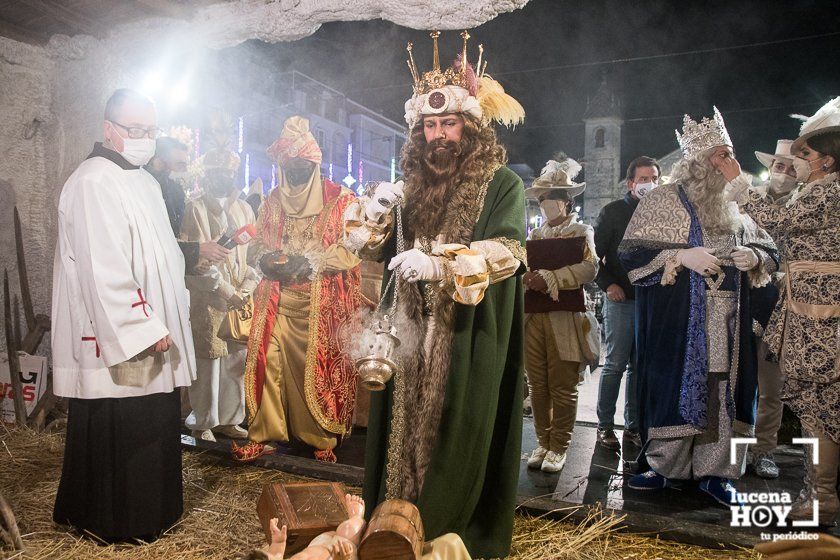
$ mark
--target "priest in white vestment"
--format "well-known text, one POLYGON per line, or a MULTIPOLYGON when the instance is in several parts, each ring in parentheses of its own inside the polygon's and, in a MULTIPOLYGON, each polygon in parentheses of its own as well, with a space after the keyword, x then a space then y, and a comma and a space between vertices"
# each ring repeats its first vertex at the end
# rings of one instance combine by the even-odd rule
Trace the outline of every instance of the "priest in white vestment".
POLYGON ((190 385, 195 376, 195 360, 189 318, 189 295, 184 282, 184 259, 172 231, 159 185, 142 167, 153 156, 157 131, 155 108, 149 99, 131 90, 116 90, 106 105, 103 143, 99 143, 66 182, 60 195, 58 239, 54 266, 52 330, 55 393, 70 400, 63 471, 54 512, 54 521, 71 525, 107 541, 154 538, 177 521, 182 512, 179 387, 190 385))

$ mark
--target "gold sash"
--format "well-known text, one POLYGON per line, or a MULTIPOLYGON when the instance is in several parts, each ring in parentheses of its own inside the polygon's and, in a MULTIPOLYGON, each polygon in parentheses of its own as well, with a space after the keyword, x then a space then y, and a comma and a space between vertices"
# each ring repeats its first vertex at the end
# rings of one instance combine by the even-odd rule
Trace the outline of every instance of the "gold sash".
POLYGON ((816 319, 823 319, 835 317, 840 317, 840 305, 833 304, 829 305, 812 304, 793 300, 791 286, 791 273, 811 273, 840 275, 840 261, 792 261, 785 263, 785 280, 788 308, 791 312, 816 319))

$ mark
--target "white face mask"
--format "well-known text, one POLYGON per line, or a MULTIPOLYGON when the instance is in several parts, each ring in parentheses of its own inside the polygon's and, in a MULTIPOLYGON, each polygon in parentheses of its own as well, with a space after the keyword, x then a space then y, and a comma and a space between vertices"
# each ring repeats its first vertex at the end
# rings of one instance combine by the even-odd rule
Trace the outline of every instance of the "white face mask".
POLYGON ((169 173, 169 175, 172 180, 179 181, 186 181, 188 178, 188 172, 186 171, 174 171, 169 173))
POLYGON ((809 161, 797 156, 798 157, 794 157, 792 165, 796 173, 795 180, 799 182, 806 182, 812 172, 809 161))
POLYGON ((768 184, 768 188, 775 194, 782 194, 790 192, 796 185, 797 181, 797 177, 792 177, 786 173, 778 172, 771 172, 768 184))
POLYGON ((154 155, 156 147, 156 141, 147 137, 140 139, 123 139, 124 147, 121 155, 131 164, 139 166, 143 166, 147 164, 154 155))
MULTIPOLYGON (((156 147, 156 140, 149 138, 134 139, 121 137, 124 144, 123 150, 119 152, 130 164, 138 166, 143 166, 147 164, 154 155, 156 147)), ((110 123, 115 134, 118 134, 114 125, 110 123)))
POLYGON ((807 160, 796 155, 793 160, 793 166, 796 173, 796 182, 807 182, 814 170, 812 164, 826 158, 826 155, 814 160, 807 160))
POLYGON ((641 199, 643 197, 658 186, 652 182, 647 183, 634 183, 633 191, 637 198, 641 199))
POLYGON ((565 202, 558 200, 545 200, 540 203, 540 209, 544 219, 547 221, 552 221, 560 217, 565 215, 565 202))

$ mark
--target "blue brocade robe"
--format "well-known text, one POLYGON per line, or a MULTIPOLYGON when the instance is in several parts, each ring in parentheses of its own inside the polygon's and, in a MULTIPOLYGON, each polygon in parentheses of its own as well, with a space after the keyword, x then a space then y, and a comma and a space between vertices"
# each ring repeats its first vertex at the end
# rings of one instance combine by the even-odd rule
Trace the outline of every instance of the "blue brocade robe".
MULTIPOLYGON (((645 439, 689 436, 701 433, 706 429, 709 358, 707 330, 721 328, 715 321, 707 323, 707 293, 710 288, 700 274, 683 267, 675 268, 677 250, 704 245, 704 231, 698 217, 683 188, 677 183, 655 189, 644 197, 634 213, 619 248, 619 257, 636 289, 636 337, 639 415, 641 432, 645 439)), ((752 326, 753 319, 763 315, 755 304, 775 297, 754 297, 756 290, 773 290, 769 274, 778 269, 778 253, 772 239, 746 215, 741 215, 742 225, 734 240, 735 244, 752 247, 760 258, 759 266, 748 272, 740 272, 731 263, 723 265, 724 275, 717 288, 733 292, 737 298, 733 339, 728 344, 730 355, 726 363, 730 364, 726 404, 734 433, 744 435, 753 435, 757 389, 756 352, 752 326)))

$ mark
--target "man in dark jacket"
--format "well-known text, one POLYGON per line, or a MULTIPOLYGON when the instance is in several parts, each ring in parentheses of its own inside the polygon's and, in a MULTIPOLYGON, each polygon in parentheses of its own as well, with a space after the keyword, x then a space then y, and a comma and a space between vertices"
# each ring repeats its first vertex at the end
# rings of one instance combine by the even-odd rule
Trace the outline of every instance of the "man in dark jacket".
POLYGON ((623 374, 627 371, 625 394, 624 423, 625 435, 639 446, 634 370, 634 290, 618 258, 617 249, 624 236, 625 230, 641 197, 657 186, 661 172, 659 165, 653 158, 642 156, 632 161, 628 167, 626 182, 628 189, 623 198, 612 202, 601 209, 595 228, 595 241, 597 254, 601 259, 599 271, 595 281, 604 292, 603 321, 607 354, 600 378, 597 408, 598 422, 597 442, 609 449, 619 449, 620 445, 613 428, 616 403, 623 374))
MULTIPOLYGON (((178 238, 185 208, 185 193, 179 179, 186 177, 188 157, 188 150, 186 145, 172 137, 159 137, 156 142, 156 149, 155 154, 145 168, 157 181, 161 185, 162 194, 174 235, 178 238)), ((214 242, 199 243, 195 242, 179 242, 178 243, 184 256, 187 275, 191 274, 201 258, 211 263, 219 262, 227 256, 229 250, 214 242)))

